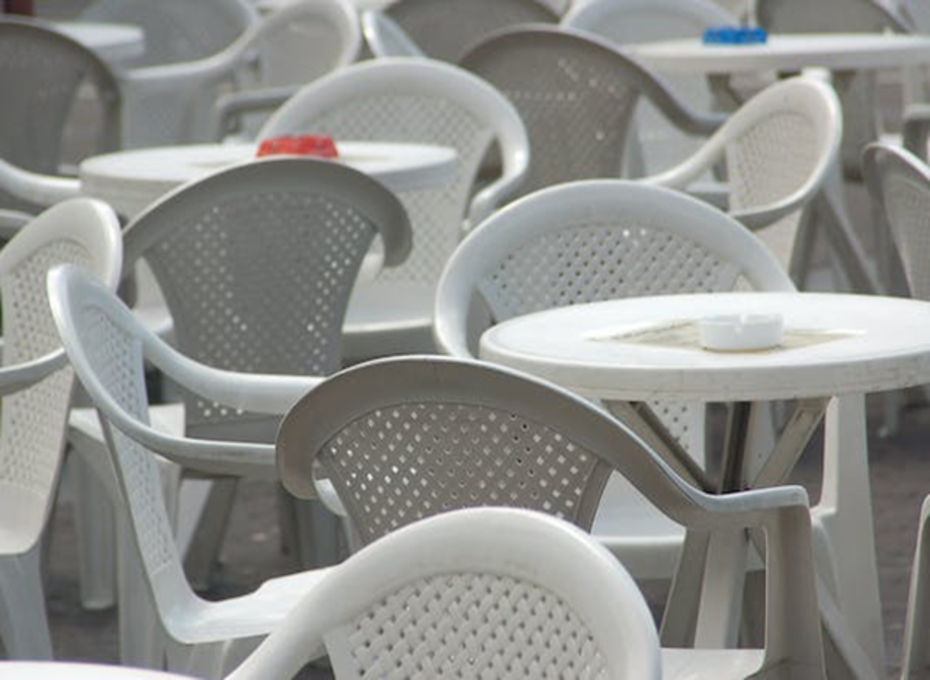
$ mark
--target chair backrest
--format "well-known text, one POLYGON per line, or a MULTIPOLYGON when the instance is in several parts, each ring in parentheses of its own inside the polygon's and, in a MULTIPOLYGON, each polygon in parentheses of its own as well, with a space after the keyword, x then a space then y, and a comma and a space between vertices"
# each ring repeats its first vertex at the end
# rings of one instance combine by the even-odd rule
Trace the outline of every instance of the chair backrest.
POLYGON ((544 309, 604 300, 649 295, 727 291, 742 283, 758 290, 787 291, 795 289, 788 275, 765 246, 743 226, 713 206, 676 191, 623 180, 587 180, 551 187, 529 195, 494 214, 467 237, 447 264, 437 292, 434 313, 434 329, 438 348, 454 356, 474 356, 477 338, 469 324, 469 311, 477 298, 486 306, 491 324, 544 309))
POLYGON ((144 351, 146 343, 159 342, 115 295, 72 268, 62 267, 52 271, 48 278, 48 292, 53 316, 64 347, 76 375, 97 407, 131 533, 136 543, 154 602, 162 621, 170 620, 172 607, 179 603, 194 602, 196 598, 184 574, 174 534, 173 525, 168 516, 157 455, 112 425, 106 414, 108 405, 142 423, 149 424, 149 403, 146 389, 144 351))
POLYGON ((429 143, 452 147, 458 152, 456 179, 439 188, 402 192, 401 197, 413 225, 415 246, 408 260, 401 266, 383 273, 390 280, 404 280, 435 285, 444 263, 461 238, 463 221, 469 212, 469 202, 483 157, 494 142, 500 145, 502 162, 500 183, 515 183, 526 173, 529 145, 519 115, 500 93, 480 79, 456 67, 424 59, 380 59, 348 67, 305 86, 269 119, 258 137, 300 133, 323 133, 338 139, 429 143))
MULTIPOLYGON (((47 174, 59 174, 62 161, 75 153, 91 154, 118 148, 120 141, 120 93, 112 72, 93 52, 59 32, 35 22, 4 17, 0 23, 0 90, 3 94, 3 103, 0 107, 0 158, 24 169, 47 174), (66 150, 65 138, 70 122, 75 124, 76 103, 79 107, 80 126, 68 140, 75 148, 66 150)), ((33 209, 0 191, 0 207, 33 209)))
POLYGON ((63 447, 73 381, 50 310, 46 289, 46 279, 49 269, 59 264, 70 263, 84 267, 111 290, 115 290, 122 262, 122 248, 118 218, 106 204, 88 199, 73 199, 52 207, 27 224, 0 252, 0 291, 2 295, 3 339, 3 367, 0 371, 0 393, 4 394, 0 419, 0 494, 3 498, 3 507, 15 516, 6 515, 3 520, 4 550, 29 549, 39 538, 53 501, 63 447))
POLYGON ((325 645, 336 677, 388 677, 400 667, 408 677, 420 669, 434 677, 479 677, 491 680, 520 677, 595 678, 657 680, 661 677, 658 635, 641 593, 622 565, 580 530, 546 515, 507 508, 481 508, 450 513, 408 526, 369 546, 338 567, 227 680, 291 677, 325 645))
POLYGON ((867 147, 863 155, 863 174, 872 200, 881 207, 902 263, 911 295, 917 298, 930 301, 930 169, 923 161, 902 148, 884 144, 872 144, 867 147))
MULTIPOLYGON (((880 33, 886 31, 905 32, 909 30, 906 20, 892 9, 889 3, 878 0, 818 0, 812 3, 805 0, 755 0, 758 23, 772 33, 808 33, 861 32, 880 33)), ((841 154, 844 171, 848 176, 857 177, 860 169, 859 163, 864 145, 878 138, 884 129, 878 105, 879 94, 874 74, 862 73, 845 83, 840 92, 843 105, 842 109, 844 130, 841 154)))
MULTIPOLYGON (((710 26, 737 25, 738 18, 709 0, 589 0, 577 4, 566 14, 561 23, 563 27, 591 32, 618 46, 649 41, 699 37, 710 26)), ((677 130, 649 101, 643 101, 636 115, 636 128, 645 173, 653 173, 670 166, 694 150, 700 141, 677 130)), ((710 111, 715 107, 715 99, 704 77, 675 74, 663 74, 663 79, 675 92, 697 110, 710 111)))
POLYGON ((666 110, 665 101, 673 97, 649 71, 602 39, 587 32, 543 26, 508 29, 492 35, 465 55, 459 64, 491 83, 507 96, 520 113, 531 142, 530 170, 520 189, 523 194, 566 181, 599 177, 619 177, 636 107, 642 94, 666 110))
POLYGON ((841 107, 837 95, 830 85, 816 77, 796 77, 773 83, 739 107, 696 153, 674 168, 651 178, 655 183, 683 188, 715 168, 728 179, 728 212, 755 231, 773 251, 785 267, 789 268, 802 211, 821 189, 837 159, 843 132, 841 107))
POLYGON ((287 5, 300 4, 301 11, 288 10, 289 19, 276 28, 259 33, 250 48, 257 54, 259 71, 255 85, 263 88, 289 85, 300 86, 354 62, 361 48, 362 36, 357 12, 349 0, 291 0, 287 5))
MULTIPOLYGON (((363 173, 333 162, 294 157, 267 159, 237 166, 179 188, 138 216, 125 230, 127 265, 144 257, 160 286, 173 319, 176 343, 181 352, 208 365, 244 372, 325 375, 341 367, 341 334, 347 301, 363 259, 376 235, 380 235, 385 245, 385 262, 389 267, 403 260, 410 247, 409 225, 403 207, 392 193, 363 173)), ((243 421, 242 416, 219 409, 186 393, 188 431, 243 421)), ((272 429, 261 438, 274 437, 272 429)))
POLYGON ((560 17, 547 2, 539 0, 396 0, 382 10, 397 23, 427 56, 449 62, 456 63, 471 46, 498 29, 508 26, 531 23, 557 23, 560 17))
POLYGON ((505 505, 547 512, 589 531, 609 473, 618 471, 665 511, 676 517, 685 498, 696 492, 679 479, 657 455, 609 414, 571 393, 518 372, 474 360, 424 355, 372 361, 340 372, 304 396, 285 416, 276 442, 278 471, 283 485, 298 498, 315 497, 318 479, 331 483, 364 544, 425 517, 468 507, 505 505))
POLYGON ((143 66, 182 62, 201 58, 217 53, 230 44, 249 26, 258 22, 259 17, 251 3, 244 0, 199 0, 193 3, 183 0, 97 0, 80 15, 84 20, 137 25, 143 29, 145 40, 145 53, 134 65, 143 66))

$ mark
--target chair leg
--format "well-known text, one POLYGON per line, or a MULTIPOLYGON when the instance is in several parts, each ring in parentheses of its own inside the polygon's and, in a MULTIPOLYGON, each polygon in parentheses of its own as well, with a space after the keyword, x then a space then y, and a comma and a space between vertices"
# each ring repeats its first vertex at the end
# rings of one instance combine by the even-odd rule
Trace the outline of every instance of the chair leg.
POLYGON ((882 614, 879 592, 872 513, 865 417, 865 398, 860 394, 833 399, 828 408, 825 421, 824 464, 824 483, 820 501, 815 511, 818 528, 829 543, 830 550, 835 558, 834 569, 838 605, 851 631, 869 659, 874 671, 881 674, 885 668, 885 655, 882 614))
POLYGON ((10 659, 49 660, 53 658, 51 641, 46 613, 40 566, 40 543, 26 554, 0 556, 0 637, 10 659))
MULTIPOLYGON (((114 511, 111 500, 111 489, 99 478, 86 458, 86 452, 73 454, 67 458, 74 489, 74 504, 76 538, 81 602, 84 609, 99 610, 116 605, 116 559, 114 511)), ((98 454, 103 457, 107 456, 106 451, 102 450, 98 454)))
POLYGON ((930 497, 927 497, 922 508, 917 543, 911 575, 905 631, 904 648, 901 677, 906 680, 929 677, 930 673, 930 627, 928 603, 930 599, 930 521, 930 497))
POLYGON ((120 657, 122 665, 144 668, 162 669, 166 653, 165 636, 161 629, 140 556, 134 542, 128 518, 120 516, 117 521, 118 578, 119 594, 119 623, 120 657))

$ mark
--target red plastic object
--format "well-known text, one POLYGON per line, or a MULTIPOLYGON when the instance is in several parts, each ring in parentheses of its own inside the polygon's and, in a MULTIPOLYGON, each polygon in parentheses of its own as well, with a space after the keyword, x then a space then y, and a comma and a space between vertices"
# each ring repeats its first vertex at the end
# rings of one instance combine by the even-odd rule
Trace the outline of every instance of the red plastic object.
POLYGON ((259 157, 284 154, 299 155, 307 155, 325 158, 334 158, 339 156, 338 151, 333 139, 324 135, 298 135, 296 136, 279 136, 265 139, 260 143, 257 155, 259 157))

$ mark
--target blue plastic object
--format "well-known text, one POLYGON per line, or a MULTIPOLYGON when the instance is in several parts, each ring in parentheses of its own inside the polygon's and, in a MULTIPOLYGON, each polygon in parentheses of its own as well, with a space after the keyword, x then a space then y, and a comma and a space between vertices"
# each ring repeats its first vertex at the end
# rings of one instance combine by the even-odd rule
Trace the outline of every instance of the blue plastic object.
POLYGON ((703 44, 723 44, 730 45, 753 44, 763 44, 767 42, 767 33, 764 28, 756 26, 751 27, 747 26, 718 26, 716 27, 710 27, 705 30, 703 37, 703 44))

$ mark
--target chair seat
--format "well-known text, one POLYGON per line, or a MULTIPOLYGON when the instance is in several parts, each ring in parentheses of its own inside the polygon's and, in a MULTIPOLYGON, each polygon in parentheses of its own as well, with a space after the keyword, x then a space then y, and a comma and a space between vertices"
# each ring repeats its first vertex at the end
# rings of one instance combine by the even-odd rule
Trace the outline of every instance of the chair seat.
POLYGON ((367 285, 358 285, 353 291, 349 304, 344 325, 344 356, 347 364, 386 355, 435 352, 432 331, 434 288, 430 285, 405 282, 380 281, 367 285))

